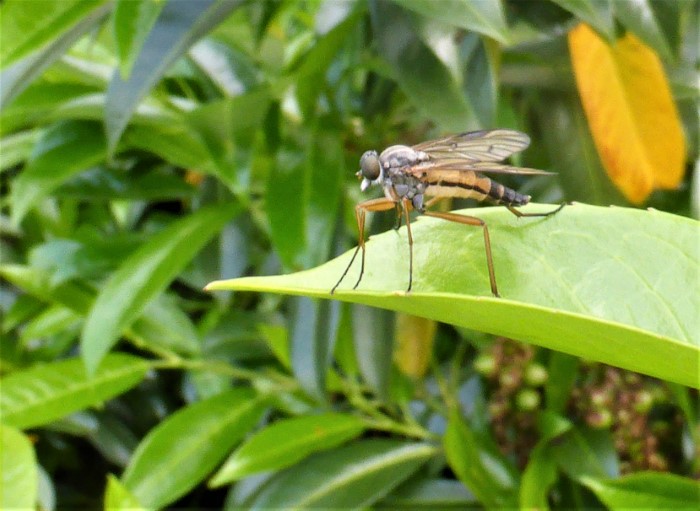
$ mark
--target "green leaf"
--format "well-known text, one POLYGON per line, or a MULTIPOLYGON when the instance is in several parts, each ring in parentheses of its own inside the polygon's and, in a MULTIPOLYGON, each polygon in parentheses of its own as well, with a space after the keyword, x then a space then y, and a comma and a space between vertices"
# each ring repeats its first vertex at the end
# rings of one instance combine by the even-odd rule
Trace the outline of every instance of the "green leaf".
MULTIPOLYGON (((575 203, 550 218, 516 218, 503 208, 485 208, 461 211, 484 219, 490 228, 494 265, 502 299, 490 296, 481 229, 424 217, 412 224, 414 243, 414 285, 411 294, 404 293, 408 280, 406 229, 374 236, 368 243, 364 279, 355 292, 351 289, 359 274, 358 260, 334 295, 328 294, 351 260, 351 251, 313 270, 283 276, 243 278, 210 283, 207 290, 248 290, 338 299, 405 312, 476 330, 500 335, 695 387, 699 387, 700 293, 688 293, 687 285, 700 279, 700 247, 697 243, 698 222, 658 211, 594 207, 575 203)), ((552 206, 530 205, 523 212, 550 211, 552 206)))
POLYGON ((147 304, 140 318, 134 322, 130 333, 131 337, 138 337, 147 343, 188 355, 194 355, 201 351, 199 337, 192 321, 182 308, 180 304, 166 296, 162 296, 147 304))
POLYGON ((59 122, 45 132, 35 147, 31 159, 23 171, 13 183, 11 194, 13 222, 18 224, 29 210, 69 178, 105 159, 106 153, 104 137, 100 129, 92 122, 59 122))
POLYGON ((173 223, 153 237, 125 260, 118 270, 114 272, 97 297, 84 326, 81 344, 83 358, 89 371, 94 371, 102 358, 116 342, 122 333, 141 313, 144 307, 176 277, 195 255, 241 208, 238 204, 210 206, 173 223))
POLYGON ((438 451, 435 447, 425 444, 414 444, 388 439, 375 439, 361 441, 330 451, 317 454, 273 478, 254 498, 250 505, 250 510, 277 509, 303 509, 324 508, 363 509, 375 502, 415 472, 438 451))
POLYGON ((397 510, 442 509, 449 510, 478 508, 478 502, 473 494, 467 490, 462 483, 453 479, 441 479, 421 478, 420 474, 416 477, 409 479, 383 500, 380 509, 392 509, 397 510))
POLYGON ((616 39, 615 30, 613 12, 611 0, 552 0, 557 4, 588 24, 611 43, 616 39))
POLYGON ((43 425, 80 410, 97 405, 128 390, 142 381, 150 367, 147 362, 139 358, 123 354, 112 354, 104 359, 101 369, 92 377, 88 376, 81 361, 76 358, 54 362, 11 373, 2 379, 2 392, 0 396, 0 411, 5 424, 24 429, 43 425))
POLYGON ((43 2, 40 9, 34 2, 10 1, 4 3, 0 20, 0 61, 4 67, 16 60, 36 50, 58 38, 75 23, 102 4, 107 0, 62 0, 58 2, 43 2))
POLYGON ((542 131, 542 137, 554 170, 558 173, 559 181, 568 199, 592 204, 606 206, 613 204, 625 206, 628 202, 612 182, 603 167, 594 144, 580 101, 577 97, 551 94, 537 104, 538 117, 542 131))
POLYGON ((197 2, 169 2, 165 4, 155 25, 145 40, 143 47, 133 66, 130 76, 125 81, 116 71, 108 88, 105 108, 105 125, 109 151, 113 153, 120 138, 139 102, 158 81, 169 67, 196 41, 225 19, 228 14, 241 4, 243 0, 201 0, 197 2))
POLYGON ((540 423, 545 422, 539 441, 528 457, 528 462, 523 473, 519 493, 519 504, 521 509, 535 509, 542 510, 549 509, 549 491, 556 482, 558 475, 557 461, 553 454, 551 445, 552 441, 567 431, 572 426, 568 421, 553 414, 543 413, 540 417, 540 423))
POLYGON ((351 308, 352 333, 354 350, 354 357, 363 379, 372 390, 381 398, 386 400, 390 399, 389 392, 391 372, 393 361, 395 329, 395 315, 387 311, 356 305, 351 308))
POLYGON ((107 484, 104 497, 104 510, 120 510, 141 511, 145 509, 121 482, 118 478, 111 474, 107 475, 107 484))
MULTIPOLYGON (((20 431, 5 424, 0 424, 0 471, 0 508, 5 510, 16 509, 35 509, 37 501, 38 481, 38 467, 35 453, 31 441, 20 431)), ((6 391, 3 384, 3 393, 6 391)))
POLYGON ((324 400, 326 375, 331 364, 338 325, 340 310, 340 304, 336 303, 323 302, 302 297, 292 299, 290 306, 290 346, 292 367, 295 377, 306 391, 320 400, 324 400))
POLYGON ((414 21, 406 12, 388 2, 375 2, 371 11, 376 42, 381 56, 388 62, 394 79, 409 98, 417 110, 426 118, 432 120, 445 130, 459 132, 476 126, 477 120, 470 104, 447 68, 427 46, 419 39, 414 21), (385 20, 391 20, 391 30, 387 29, 385 20))
POLYGON ((664 32, 650 0, 637 0, 633 1, 619 1, 613 2, 616 18, 623 24, 625 28, 631 31, 657 52, 660 57, 669 60, 673 60, 673 53, 671 49, 670 44, 664 32))
POLYGON ((28 159, 30 152, 37 142, 41 134, 40 130, 27 130, 3 137, 0 141, 2 145, 2 151, 0 151, 0 172, 3 172, 28 159))
POLYGON ((555 443, 551 445, 550 453, 557 462, 560 469, 572 479, 579 481, 584 477, 604 478, 609 477, 615 477, 619 475, 618 457, 609 431, 599 430, 593 430, 583 427, 578 427, 568 431, 555 443))
POLYGON ((18 95, 28 87, 48 68, 64 55, 67 50, 73 46, 75 42, 101 22, 110 9, 110 5, 106 4, 92 12, 60 36, 41 49, 34 52, 32 54, 4 69, 0 75, 0 81, 3 85, 0 95, 0 108, 4 108, 8 104, 18 95))
POLYGON ((443 440, 445 454, 450 466, 457 476, 487 509, 499 509, 509 507, 516 508, 518 482, 517 473, 500 453, 495 445, 490 439, 479 436, 454 412, 450 418, 443 440))
POLYGON ((149 0, 130 0, 116 3, 112 17, 113 32, 120 64, 120 72, 123 77, 128 76, 149 32, 155 23, 162 9, 166 3, 149 0))
POLYGON ((264 399, 256 398, 253 392, 248 389, 233 389, 180 410, 161 423, 146 436, 137 449, 122 478, 122 482, 141 504, 148 508, 161 508, 173 502, 197 485, 219 464, 233 446, 243 438, 261 417, 265 407, 264 399))
POLYGON ((430 18, 493 38, 506 45, 509 39, 509 33, 502 7, 502 3, 498 0, 482 0, 478 1, 468 0, 440 0, 439 4, 433 0, 394 0, 394 2, 423 16, 430 18))
POLYGON ((238 194, 248 194, 248 176, 241 163, 242 157, 253 143, 257 129, 263 122, 271 102, 271 93, 268 88, 262 87, 250 92, 233 97, 207 103, 189 112, 185 118, 189 136, 196 139, 207 152, 207 160, 218 177, 238 194))
POLYGON ((356 437, 364 430, 363 422, 354 416, 335 413, 306 416, 279 421, 253 435, 231 455, 210 482, 210 486, 220 486, 258 472, 277 470, 294 464, 315 452, 329 449, 356 437))
POLYGON ((662 509, 685 510, 697 510, 700 499, 700 483, 691 479, 668 473, 642 472, 615 479, 599 479, 591 477, 583 477, 580 481, 592 491, 610 510, 635 509, 662 509))

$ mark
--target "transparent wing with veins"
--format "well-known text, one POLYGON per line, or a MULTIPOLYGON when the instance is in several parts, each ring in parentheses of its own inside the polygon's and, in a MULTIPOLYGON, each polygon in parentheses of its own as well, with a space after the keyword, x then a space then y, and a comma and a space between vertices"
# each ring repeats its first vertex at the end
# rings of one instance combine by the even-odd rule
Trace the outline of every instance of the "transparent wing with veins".
POLYGON ((412 147, 416 150, 425 152, 433 159, 459 160, 464 163, 489 162, 499 162, 511 155, 525 149, 530 143, 530 138, 526 134, 512 130, 498 129, 493 130, 469 132, 421 143, 412 147))

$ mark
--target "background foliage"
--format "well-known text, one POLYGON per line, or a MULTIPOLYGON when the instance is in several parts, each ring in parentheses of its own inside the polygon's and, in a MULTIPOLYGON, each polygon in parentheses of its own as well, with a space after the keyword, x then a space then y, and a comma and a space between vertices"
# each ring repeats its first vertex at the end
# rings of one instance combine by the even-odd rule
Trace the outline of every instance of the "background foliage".
MULTIPOLYGON (((698 501, 698 394, 671 376, 676 365, 692 376, 698 338, 675 336, 638 345, 643 333, 631 331, 628 343, 599 343, 611 331, 581 322, 577 355, 643 370, 657 359, 666 362, 665 382, 573 357, 563 334, 542 349, 471 330, 359 305, 268 294, 201 291, 208 282, 224 278, 284 273, 316 266, 355 244, 353 205, 361 199, 353 173, 363 150, 425 140, 445 133, 499 126, 529 132, 534 143, 516 162, 557 172, 558 179, 505 180, 539 202, 579 201, 594 205, 648 206, 673 214, 668 234, 687 233, 687 279, 657 279, 666 310, 692 306, 697 274, 697 223, 680 217, 698 218, 698 182, 689 163, 697 159, 698 2, 382 0, 202 0, 196 1, 5 1, 0 8, 2 228, 1 461, 0 508, 126 508, 425 507, 690 507, 698 501)), ((616 229, 637 217, 641 233, 661 215, 635 216, 629 210, 608 216, 582 207, 581 232, 596 227, 614 245, 616 229)), ((650 318, 643 293, 620 297, 611 281, 599 281, 591 297, 619 297, 634 327, 650 318)), ((541 320, 527 292, 508 304, 513 335, 541 320)), ((471 291, 462 300, 481 308, 474 327, 492 332, 509 322, 471 291)), ((633 270, 656 277, 665 271, 657 243, 642 251, 633 270)), ((594 253, 584 247, 552 253, 582 268, 594 253)), ((444 319, 449 300, 406 310, 444 319)), ((382 232, 394 221, 376 216, 371 231, 382 232)), ((692 313, 678 328, 698 332, 692 313)), ((634 245, 609 258, 628 262, 634 245)), ((525 263, 523 275, 536 276, 536 269, 525 263)), ((512 238, 526 249, 528 236, 512 238)), ((380 295, 368 303, 387 306, 380 295)))

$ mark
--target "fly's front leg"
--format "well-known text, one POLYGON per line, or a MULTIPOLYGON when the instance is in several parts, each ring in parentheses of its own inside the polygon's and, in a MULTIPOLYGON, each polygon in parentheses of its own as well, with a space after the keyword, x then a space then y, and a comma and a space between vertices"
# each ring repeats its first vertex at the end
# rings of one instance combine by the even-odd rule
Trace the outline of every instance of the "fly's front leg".
POLYGON ((495 297, 500 297, 497 288, 491 248, 489 232, 486 222, 479 218, 475 217, 446 212, 424 211, 424 215, 433 217, 466 225, 481 227, 483 231, 486 256, 489 275, 490 285, 492 293, 495 297))
POLYGON ((412 204, 410 200, 404 197, 402 200, 402 208, 405 216, 405 220, 406 224, 409 248, 409 284, 407 289, 407 293, 411 291, 412 286, 413 266, 413 241, 411 228, 410 221, 410 212, 412 208, 412 204))
POLYGON ((398 231, 400 229, 402 220, 402 212, 401 208, 398 203, 399 202, 395 203, 395 208, 396 218, 395 223, 394 230, 398 231))
POLYGON ((355 213, 358 226, 358 245, 348 265, 338 281, 332 288, 330 293, 333 294, 347 274, 351 267, 359 251, 362 250, 361 265, 361 269, 359 277, 353 289, 357 288, 363 276, 365 263, 365 246, 364 233, 366 212, 371 211, 385 211, 395 207, 395 202, 386 198, 373 199, 360 203, 355 206, 355 213))

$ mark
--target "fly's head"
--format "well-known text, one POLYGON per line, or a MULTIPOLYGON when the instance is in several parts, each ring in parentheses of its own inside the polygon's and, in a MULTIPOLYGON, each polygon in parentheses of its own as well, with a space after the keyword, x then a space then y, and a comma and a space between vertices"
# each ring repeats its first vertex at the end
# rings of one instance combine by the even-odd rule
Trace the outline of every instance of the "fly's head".
POLYGON ((360 159, 360 170, 355 174, 362 179, 361 190, 364 191, 370 186, 374 184, 379 184, 382 180, 382 175, 378 152, 371 150, 365 152, 360 159))

